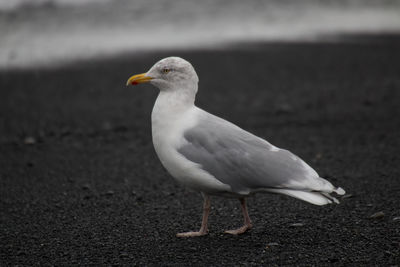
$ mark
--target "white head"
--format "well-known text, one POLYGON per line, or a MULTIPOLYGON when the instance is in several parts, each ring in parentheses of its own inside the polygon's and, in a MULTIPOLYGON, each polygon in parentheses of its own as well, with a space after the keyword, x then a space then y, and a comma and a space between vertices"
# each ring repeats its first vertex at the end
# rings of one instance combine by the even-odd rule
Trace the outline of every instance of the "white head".
POLYGON ((163 59, 159 61, 146 73, 135 75, 129 78, 126 85, 135 85, 141 83, 149 82, 158 88, 162 91, 173 91, 180 90, 189 91, 195 94, 197 91, 197 87, 199 79, 192 65, 187 61, 181 58, 177 57, 169 57, 163 59))

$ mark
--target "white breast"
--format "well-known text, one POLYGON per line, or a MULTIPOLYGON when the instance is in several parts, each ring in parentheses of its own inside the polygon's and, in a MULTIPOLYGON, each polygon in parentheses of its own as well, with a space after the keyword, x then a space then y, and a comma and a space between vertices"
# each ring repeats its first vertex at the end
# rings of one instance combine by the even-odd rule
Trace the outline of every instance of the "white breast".
POLYGON ((152 135, 154 148, 162 164, 173 177, 181 183, 195 190, 211 193, 219 191, 230 191, 230 187, 222 183, 206 172, 197 164, 188 160, 176 150, 186 142, 183 135, 186 130, 196 125, 199 113, 199 109, 192 104, 188 106, 177 103, 176 98, 170 93, 165 93, 161 92, 157 99, 152 112, 152 135))

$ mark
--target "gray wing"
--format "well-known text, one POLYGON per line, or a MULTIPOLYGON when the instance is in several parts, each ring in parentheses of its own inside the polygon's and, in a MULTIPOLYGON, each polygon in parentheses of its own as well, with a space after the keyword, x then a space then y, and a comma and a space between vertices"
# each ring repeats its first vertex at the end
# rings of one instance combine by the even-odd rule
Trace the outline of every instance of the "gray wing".
POLYGON ((266 188, 286 188, 300 190, 318 190, 318 185, 324 179, 318 179, 318 174, 302 160, 287 150, 278 149, 266 141, 220 118, 204 112, 196 126, 184 132, 184 138, 188 141, 178 149, 178 152, 191 161, 200 164, 202 168, 223 183, 231 186, 233 192, 239 193, 266 188))

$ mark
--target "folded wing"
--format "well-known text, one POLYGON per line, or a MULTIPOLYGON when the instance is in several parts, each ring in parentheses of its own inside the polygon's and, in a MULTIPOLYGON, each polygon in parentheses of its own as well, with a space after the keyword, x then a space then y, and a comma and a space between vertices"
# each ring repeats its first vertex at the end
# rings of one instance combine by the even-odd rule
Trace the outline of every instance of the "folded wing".
MULTIPOLYGON (((230 186, 233 193, 244 194, 263 190, 290 195, 314 203, 311 201, 292 194, 296 191, 303 191, 298 196, 311 191, 330 193, 336 190, 330 182, 320 177, 313 169, 297 156, 287 150, 277 148, 264 140, 222 119, 205 112, 201 110, 198 123, 193 127, 184 132, 185 142, 177 151, 189 160, 199 164, 206 171, 223 183, 230 186)), ((324 195, 319 194, 328 203, 336 200, 328 194, 324 195)))

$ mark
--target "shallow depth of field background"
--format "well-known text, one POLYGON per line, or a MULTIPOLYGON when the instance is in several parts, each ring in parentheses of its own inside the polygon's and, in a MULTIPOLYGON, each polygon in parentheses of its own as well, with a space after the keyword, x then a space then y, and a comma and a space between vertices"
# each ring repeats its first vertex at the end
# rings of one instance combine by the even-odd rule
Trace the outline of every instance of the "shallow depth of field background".
POLYGON ((284 0, 265 1, 125 0, 0 0, 0 266, 67 265, 214 266, 259 265, 284 266, 400 266, 400 105, 400 2, 385 0, 294 1, 284 0), (347 190, 339 205, 316 206, 282 195, 260 194, 248 198, 248 205, 254 228, 242 236, 226 236, 222 231, 238 227, 242 222, 239 205, 235 199, 213 198, 209 224, 209 235, 201 238, 177 239, 175 233, 199 229, 202 197, 176 183, 161 165, 154 151, 151 135, 151 112, 158 90, 149 84, 133 87, 125 87, 128 76, 147 71, 157 60, 171 55, 183 57, 192 63, 200 78, 196 104, 207 111, 226 119, 282 148, 288 149, 305 160, 323 177, 347 190))
POLYGON ((0 68, 46 65, 58 65, 62 62, 103 57, 128 52, 139 54, 144 51, 177 48, 183 49, 198 48, 220 48, 233 43, 247 43, 265 41, 297 41, 334 40, 343 35, 360 34, 395 33, 400 30, 400 2, 387 0, 377 1, 350 0, 328 1, 309 0, 301 1, 265 1, 255 0, 245 1, 233 0, 206 1, 184 0, 98 0, 0 0, 0 68))

